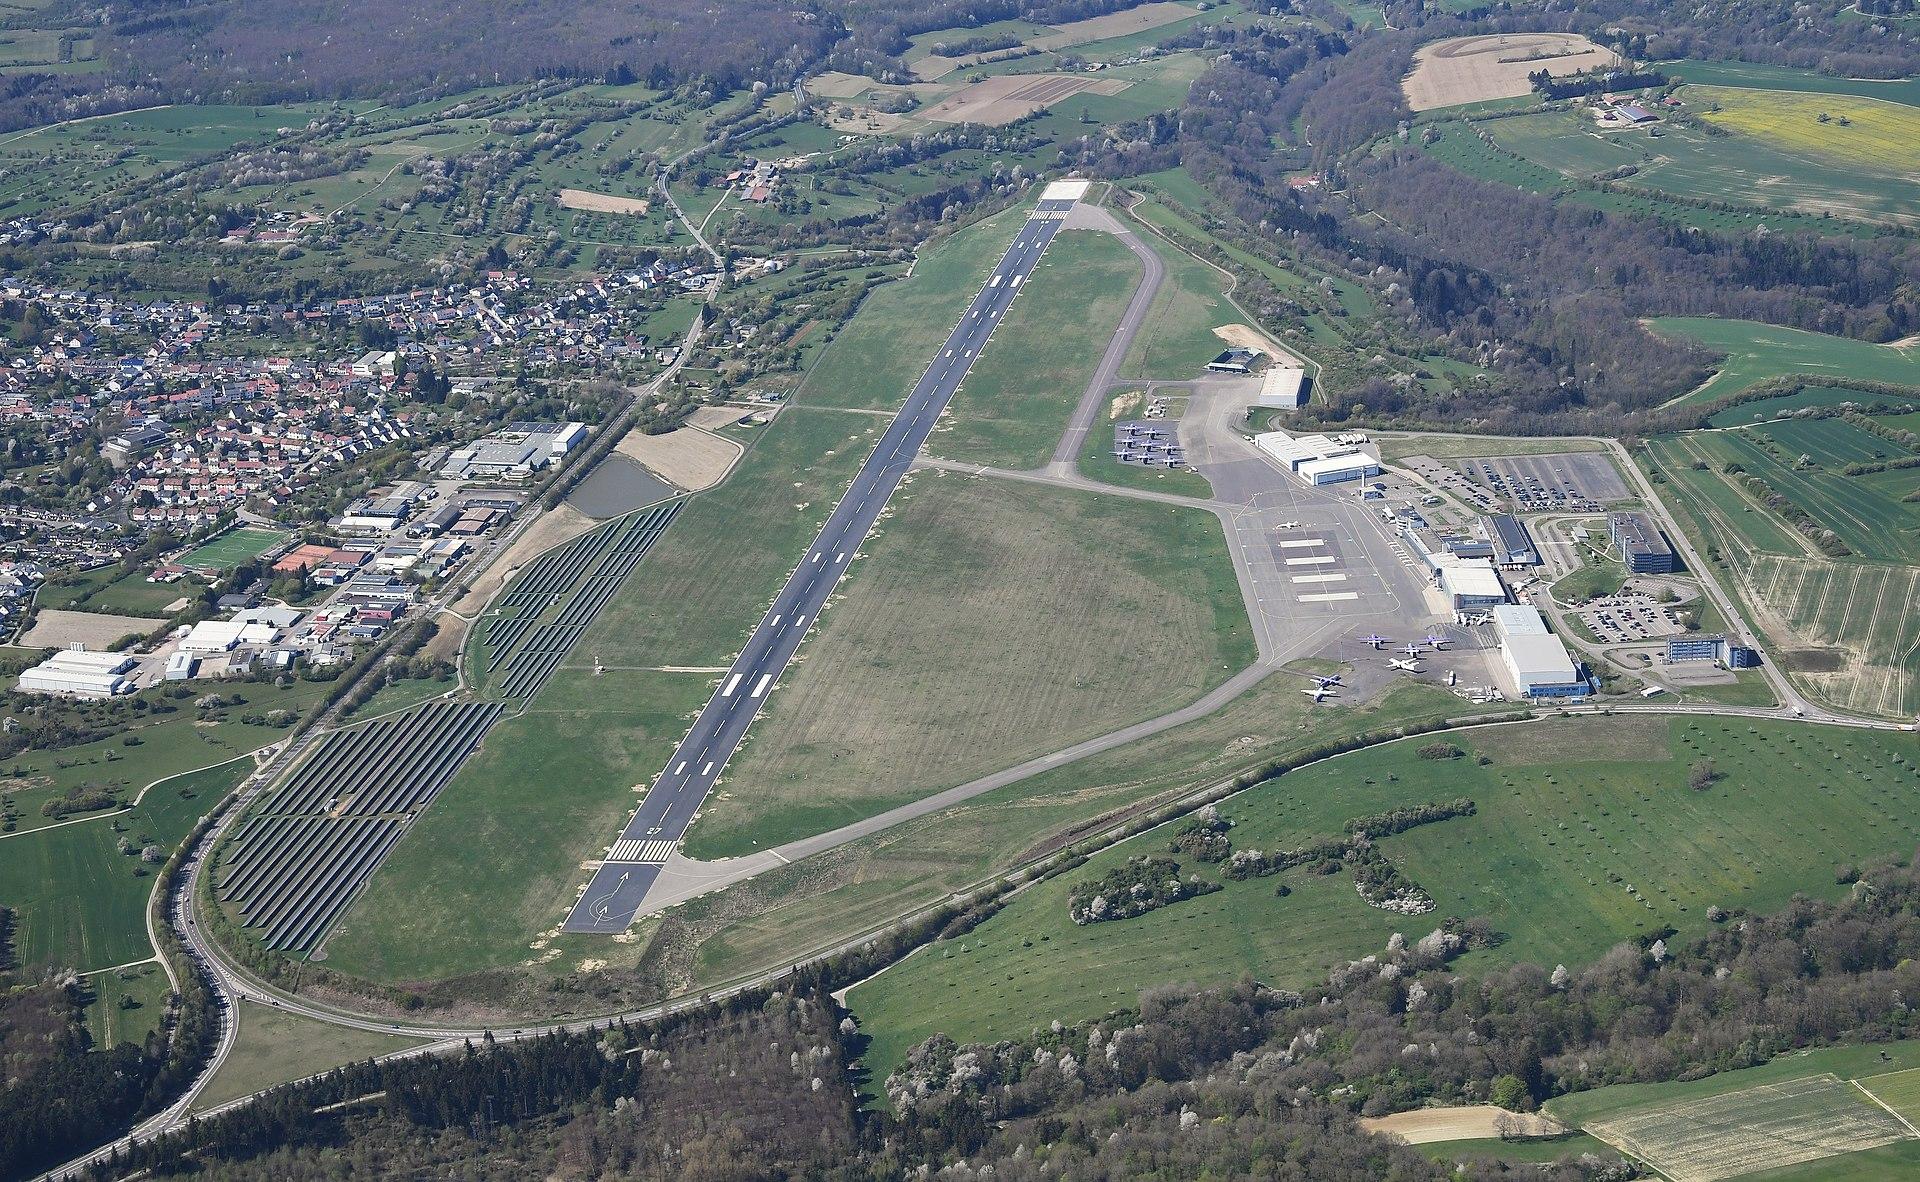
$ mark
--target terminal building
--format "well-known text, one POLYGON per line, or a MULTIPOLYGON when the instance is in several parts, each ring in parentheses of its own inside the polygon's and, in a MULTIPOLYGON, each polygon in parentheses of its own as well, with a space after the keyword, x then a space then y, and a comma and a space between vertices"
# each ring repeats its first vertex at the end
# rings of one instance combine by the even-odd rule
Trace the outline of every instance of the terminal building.
POLYGON ((1675 553, 1650 515, 1639 512, 1615 512, 1608 515, 1608 527, 1611 544, 1618 549, 1621 559, 1631 574, 1652 574, 1669 573, 1677 569, 1675 553))
POLYGON ((1491 612, 1502 658, 1520 693, 1529 698, 1584 698, 1591 694, 1592 688, 1560 638, 1551 634, 1538 610, 1529 606, 1508 604, 1494 607, 1491 612))
POLYGON ((20 675, 17 687, 20 692, 56 694, 85 699, 104 699, 135 690, 133 682, 125 675, 138 664, 136 657, 123 654, 90 652, 79 646, 56 653, 40 664, 26 670, 20 675))
POLYGON ((1758 667, 1758 653, 1752 649, 1735 643, 1725 634, 1682 634, 1668 637, 1666 641, 1666 660, 1670 663, 1701 661, 1713 661, 1733 670, 1758 667))
POLYGON ((1483 558, 1462 558, 1449 556, 1442 559, 1436 567, 1436 583, 1446 597, 1451 608, 1457 612, 1477 610, 1506 603, 1507 591, 1497 572, 1489 561, 1483 558))
POLYGON ((1322 486, 1369 477, 1382 472, 1377 458, 1357 444, 1341 444, 1323 435, 1295 436, 1285 431, 1273 430, 1254 437, 1255 446, 1308 484, 1322 486))
POLYGON ((1482 516, 1480 523, 1481 530, 1491 545, 1494 563, 1503 568, 1514 568, 1540 565, 1538 550, 1524 524, 1511 513, 1482 516))

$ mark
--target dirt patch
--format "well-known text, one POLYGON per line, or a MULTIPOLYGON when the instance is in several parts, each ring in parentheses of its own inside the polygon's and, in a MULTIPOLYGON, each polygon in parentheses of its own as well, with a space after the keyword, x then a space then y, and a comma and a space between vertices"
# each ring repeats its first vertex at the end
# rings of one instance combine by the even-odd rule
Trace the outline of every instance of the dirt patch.
POLYGON ((1574 719, 1473 729, 1466 737, 1470 747, 1496 761, 1519 766, 1617 760, 1630 751, 1636 759, 1669 759, 1667 722, 1662 718, 1617 716, 1605 718, 1574 719))
POLYGON ((879 85, 873 79, 838 71, 830 71, 806 80, 806 89, 809 94, 825 98, 851 98, 879 85))
POLYGON ((557 192, 557 201, 563 208, 593 212, 644 215, 650 210, 650 204, 647 200, 624 197, 571 188, 563 188, 557 192))
POLYGON ((1278 363, 1305 366, 1305 362, 1274 339, 1253 326, 1242 324, 1232 324, 1214 328, 1212 333, 1231 346, 1259 350, 1278 363))
POLYGON ((164 619, 138 617, 53 609, 42 609, 36 613, 33 626, 18 643, 24 648, 64 648, 76 643, 84 644, 91 650, 102 651, 129 634, 145 635, 165 623, 164 619))
POLYGON ((1130 84, 1120 80, 1056 74, 994 76, 966 87, 924 111, 922 116, 930 121, 950 123, 973 123, 994 126, 1006 124, 1085 92, 1101 95, 1118 94, 1130 84))
POLYGON ((1532 90, 1528 75, 1543 70, 1555 77, 1624 64, 1618 55, 1578 35, 1563 33, 1513 33, 1452 38, 1425 46, 1416 53, 1414 68, 1401 85, 1412 110, 1420 111, 1494 99, 1524 96, 1532 90))
POLYGON ((737 423, 755 413, 755 408, 726 405, 700 407, 692 412, 686 420, 687 425, 710 431, 717 430, 737 423))
POLYGON ((743 453, 742 445, 693 426, 684 426, 673 431, 655 435, 647 435, 636 430, 631 431, 616 445, 616 452, 637 462, 662 479, 689 492, 701 491, 720 482, 743 453))
POLYGON ((1152 2, 1122 11, 1054 26, 1052 33, 1030 40, 1028 44, 1038 49, 1052 50, 1130 35, 1171 24, 1195 15, 1198 10, 1186 4, 1166 2, 1152 2))
POLYGON ((1476 1105, 1429 1108, 1400 1113, 1384 1117, 1360 1119, 1359 1124, 1366 1132, 1395 1137, 1409 1144, 1418 1144, 1509 1136, 1537 1137, 1561 1135, 1568 1130, 1545 1115, 1515 1113, 1492 1105, 1476 1105))
MULTIPOLYGON (((598 524, 574 507, 563 503, 557 507, 546 511, 516 539, 510 548, 490 565, 474 584, 451 608, 460 614, 471 616, 482 610, 512 573, 545 551, 583 534, 598 524)), ((450 632, 455 621, 449 620, 442 624, 441 633, 450 632)))
POLYGON ((1117 420, 1137 411, 1143 400, 1143 395, 1139 392, 1130 392, 1119 395, 1112 399, 1109 411, 1109 420, 1117 420))
POLYGON ((1804 673, 1832 673, 1840 671, 1846 664, 1848 654, 1843 650, 1831 648, 1790 648, 1778 650, 1776 655, 1782 665, 1791 672, 1804 673))

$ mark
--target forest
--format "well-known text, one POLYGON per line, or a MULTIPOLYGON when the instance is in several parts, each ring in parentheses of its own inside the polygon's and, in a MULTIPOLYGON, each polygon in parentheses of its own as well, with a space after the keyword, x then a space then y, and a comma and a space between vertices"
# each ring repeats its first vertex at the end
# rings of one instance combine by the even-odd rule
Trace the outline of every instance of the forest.
MULTIPOLYGON (((1580 969, 1521 965, 1480 975, 1460 973, 1456 958, 1499 934, 1480 924, 1445 921, 1414 940, 1395 935, 1378 953, 1332 968, 1322 986, 1295 994, 1248 981, 1222 988, 1165 987, 1144 993, 1137 1007, 1072 1027, 1054 1023, 1019 1041, 962 1046, 936 1035, 883 1084, 888 1104, 858 1109, 860 1032, 811 975, 666 1020, 506 1044, 470 1046, 456 1056, 365 1064, 271 1093, 257 1103, 136 1149, 94 1177, 119 1178, 138 1170, 223 1180, 420 1176, 458 1166, 462 1177, 880 1178, 963 1165, 973 1177, 1091 1179, 1126 1175, 1440 1179, 1459 1175, 1406 1149, 1359 1132, 1353 1118, 1438 1102, 1499 1103, 1526 1110, 1553 1096, 1619 1082, 1668 1080, 1757 1065, 1794 1048, 1906 1038, 1916 1033, 1904 998, 1920 986, 1920 874, 1908 863, 1837 869, 1846 893, 1833 901, 1799 898, 1775 915, 1719 912, 1716 929, 1684 946, 1653 934, 1580 969)), ((1618 1160, 1589 1154, 1527 1175, 1559 1181, 1631 1177, 1618 1160)), ((1464 1177, 1491 1180, 1532 1168, 1471 1164, 1464 1177)))

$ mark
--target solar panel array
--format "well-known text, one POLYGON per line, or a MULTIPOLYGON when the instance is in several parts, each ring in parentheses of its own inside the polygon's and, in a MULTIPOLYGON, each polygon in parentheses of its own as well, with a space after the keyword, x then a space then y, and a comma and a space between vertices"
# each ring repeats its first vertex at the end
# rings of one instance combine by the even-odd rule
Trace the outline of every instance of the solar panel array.
POLYGON ((270 948, 306 950, 340 913, 400 835, 407 821, 432 800, 473 752, 502 709, 498 703, 434 703, 326 737, 297 773, 237 835, 215 879, 221 898, 238 906, 245 926, 264 929, 263 942, 270 948))
POLYGON ((564 659, 636 565, 643 558, 677 514, 681 503, 677 501, 637 515, 621 524, 594 553, 598 556, 555 618, 537 628, 509 658, 498 688, 506 696, 523 699, 532 697, 564 659))

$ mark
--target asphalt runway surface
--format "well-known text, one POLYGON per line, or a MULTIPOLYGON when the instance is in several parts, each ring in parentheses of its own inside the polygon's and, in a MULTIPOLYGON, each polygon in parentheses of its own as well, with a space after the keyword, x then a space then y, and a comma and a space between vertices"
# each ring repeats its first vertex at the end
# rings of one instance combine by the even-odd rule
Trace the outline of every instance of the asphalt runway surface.
POLYGON ((604 860, 562 927, 566 932, 612 934, 624 931, 787 665, 949 401, 1076 201, 1043 198, 918 382, 760 623, 604 860))

